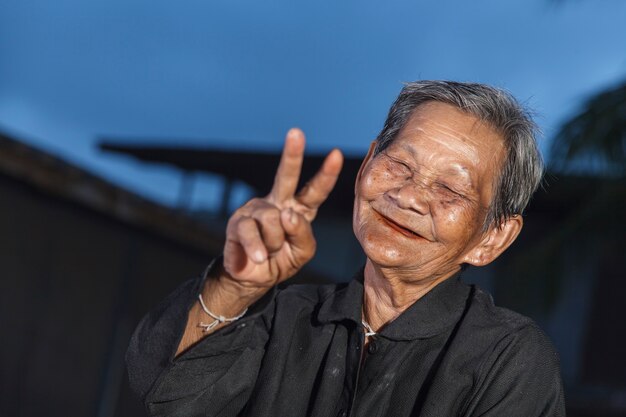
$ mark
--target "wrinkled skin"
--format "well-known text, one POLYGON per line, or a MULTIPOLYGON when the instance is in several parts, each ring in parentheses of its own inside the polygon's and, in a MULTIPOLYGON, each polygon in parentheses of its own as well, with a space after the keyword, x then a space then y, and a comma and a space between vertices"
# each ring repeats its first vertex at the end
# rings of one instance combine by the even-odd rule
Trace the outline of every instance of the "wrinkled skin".
POLYGON ((504 155, 503 141, 499 134, 486 124, 450 105, 437 102, 429 102, 417 108, 393 142, 379 154, 373 155, 373 144, 360 169, 356 184, 353 220, 353 229, 367 256, 366 283, 380 287, 380 279, 384 277, 385 286, 405 287, 395 291, 388 288, 384 291, 396 293, 392 304, 404 304, 400 299, 407 297, 407 303, 414 301, 417 294, 459 271, 462 264, 485 265, 497 257, 515 238, 521 227, 519 215, 499 229, 494 227, 484 232, 483 226, 493 194, 494 186, 504 155))

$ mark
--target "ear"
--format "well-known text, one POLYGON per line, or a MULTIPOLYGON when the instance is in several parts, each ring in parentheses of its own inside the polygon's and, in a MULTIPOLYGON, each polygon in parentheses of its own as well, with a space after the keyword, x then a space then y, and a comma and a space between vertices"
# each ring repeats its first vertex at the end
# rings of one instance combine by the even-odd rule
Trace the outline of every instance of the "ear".
POLYGON ((359 170, 356 177, 355 184, 355 191, 356 193, 356 188, 358 185, 360 181, 362 174, 363 171, 368 162, 370 161, 373 156, 377 141, 375 140, 371 142, 371 143, 368 151, 360 166, 359 170))
POLYGON ((485 233, 480 242, 463 257, 463 262, 475 266, 483 266, 489 264, 502 254, 515 240, 519 234, 523 226, 523 220, 521 215, 514 215, 503 223, 500 227, 492 227, 485 233))

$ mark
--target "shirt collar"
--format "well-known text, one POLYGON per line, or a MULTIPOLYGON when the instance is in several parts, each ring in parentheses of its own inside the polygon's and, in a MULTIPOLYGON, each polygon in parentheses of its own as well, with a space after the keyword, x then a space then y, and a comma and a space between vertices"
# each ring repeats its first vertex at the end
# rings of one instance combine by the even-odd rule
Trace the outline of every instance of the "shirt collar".
MULTIPOLYGON (((377 335, 394 340, 409 340, 432 337, 445 331, 456 323, 465 309, 470 290, 469 286, 461 281, 459 273, 440 283, 412 305, 397 318, 382 329, 377 335)), ((346 285, 331 294, 323 301, 318 313, 318 321, 327 322, 350 320, 360 325, 363 299, 363 268, 359 273, 346 285)))

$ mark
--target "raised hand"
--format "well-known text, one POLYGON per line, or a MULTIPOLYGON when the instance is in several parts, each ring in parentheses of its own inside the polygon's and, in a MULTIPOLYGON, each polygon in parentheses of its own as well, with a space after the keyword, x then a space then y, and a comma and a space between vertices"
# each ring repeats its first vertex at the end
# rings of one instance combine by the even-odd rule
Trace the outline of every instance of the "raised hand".
POLYGON ((325 201, 335 184, 343 163, 343 157, 340 151, 335 149, 329 153, 320 169, 300 191, 296 193, 302 166, 305 143, 304 134, 298 129, 291 129, 287 135, 284 147, 272 190, 266 197, 252 199, 233 213, 228 223, 224 251, 224 269, 227 275, 222 278, 231 279, 240 285, 252 289, 266 289, 293 276, 315 253, 316 243, 312 232, 311 223, 314 219, 321 204, 325 201))
MULTIPOLYGON (((227 317, 237 316, 264 294, 274 285, 291 277, 307 262, 313 257, 316 245, 311 226, 319 208, 334 187, 343 163, 342 153, 336 149, 330 152, 319 170, 309 182, 296 194, 297 186, 301 171, 305 142, 304 134, 298 129, 291 129, 288 133, 272 190, 266 197, 253 199, 234 212, 228 222, 223 260, 223 267, 213 271, 201 290, 201 297, 212 312, 227 317)), ((219 323, 209 329, 205 323, 212 321, 196 301, 190 309, 186 326, 177 350, 178 355, 207 335, 228 324, 227 322, 219 323)))

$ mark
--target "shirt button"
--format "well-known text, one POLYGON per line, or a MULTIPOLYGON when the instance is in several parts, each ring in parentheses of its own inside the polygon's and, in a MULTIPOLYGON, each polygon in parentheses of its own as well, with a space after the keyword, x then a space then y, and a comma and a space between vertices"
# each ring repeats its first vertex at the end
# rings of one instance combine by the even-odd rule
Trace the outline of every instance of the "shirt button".
POLYGON ((371 341, 368 345, 368 353, 371 354, 375 354, 377 351, 378 353, 378 345, 375 341, 371 341))
POLYGON ((347 412, 345 410, 341 409, 338 414, 337 416, 340 417, 347 417, 347 412))

